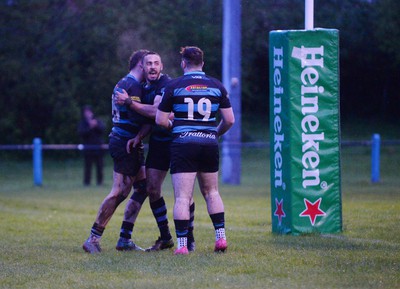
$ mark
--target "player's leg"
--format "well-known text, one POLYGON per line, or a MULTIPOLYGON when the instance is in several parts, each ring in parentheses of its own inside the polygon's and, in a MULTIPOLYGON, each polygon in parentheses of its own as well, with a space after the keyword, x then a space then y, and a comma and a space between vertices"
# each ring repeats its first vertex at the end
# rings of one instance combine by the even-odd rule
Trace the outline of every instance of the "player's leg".
POLYGON ((113 172, 113 183, 111 191, 103 201, 99 209, 96 219, 96 223, 103 227, 105 227, 111 218, 113 214, 121 202, 125 200, 129 194, 135 177, 119 174, 121 173, 113 172))
POLYGON ((215 230, 215 245, 214 252, 223 252, 227 249, 227 245, 225 231, 225 226, 224 205, 221 197, 218 190, 218 172, 208 173, 202 173, 204 172, 198 174, 198 180, 201 192, 205 200, 207 205, 207 209, 215 230))
POLYGON ((167 171, 160 170, 152 168, 148 168, 146 169, 147 181, 147 189, 150 203, 154 202, 161 198, 162 196, 162 184, 164 181, 166 177, 167 173, 167 171))
POLYGON ((174 246, 174 242, 170 233, 169 224, 167 214, 167 207, 162 192, 162 186, 170 166, 170 140, 165 140, 161 141, 151 137, 149 143, 149 148, 146 160, 147 188, 149 196, 149 204, 160 232, 159 237, 152 246, 146 249, 146 251, 157 251, 170 248, 174 246))
POLYGON ((125 208, 123 220, 121 225, 120 234, 116 247, 117 250, 122 251, 143 251, 143 249, 137 245, 132 241, 132 232, 138 215, 141 209, 142 205, 147 198, 146 185, 146 180, 145 169, 143 165, 137 176, 137 180, 133 185, 133 193, 127 203, 125 208))
POLYGON ((172 142, 170 151, 171 153, 171 168, 172 182, 174 190, 174 195, 175 201, 173 214, 178 244, 174 254, 188 254, 189 252, 187 247, 190 219, 190 206, 193 202, 193 192, 196 176, 198 169, 198 155, 201 150, 201 146, 191 143, 187 144, 181 143, 176 143, 172 142))
POLYGON ((110 192, 103 201, 100 206, 97 214, 96 219, 91 229, 90 235, 83 245, 84 250, 89 253, 97 253, 101 251, 100 245, 100 241, 106 226, 114 213, 116 209, 122 201, 124 201, 129 194, 135 177, 127 176, 114 172, 113 175, 113 183, 112 188, 110 192))
POLYGON ((133 149, 129 155, 136 154, 137 158, 135 161, 138 166, 138 170, 135 166, 136 177, 136 181, 133 185, 134 189, 131 197, 128 201, 125 208, 123 221, 122 221, 120 233, 120 237, 117 242, 116 249, 122 251, 132 251, 137 250, 142 251, 143 249, 135 244, 132 240, 132 233, 136 219, 141 209, 142 205, 148 196, 146 188, 146 178, 144 154, 144 150, 143 145, 133 149))
POLYGON ((154 245, 146 249, 147 252, 153 251, 157 251, 167 249, 173 247, 174 243, 172 237, 170 233, 168 220, 167 213, 167 207, 164 199, 162 195, 162 184, 167 174, 168 166, 166 170, 162 170, 151 168, 147 168, 146 172, 147 178, 147 190, 149 197, 150 206, 160 232, 160 237, 156 240, 154 245))
POLYGON ((86 252, 93 253, 97 253, 101 251, 100 245, 99 245, 101 237, 107 224, 118 206, 129 194, 136 176, 140 168, 140 164, 139 159, 140 155, 138 150, 134 150, 131 154, 127 154, 126 147, 127 140, 118 136, 110 135, 109 150, 114 163, 113 178, 113 183, 111 191, 103 201, 99 209, 95 222, 92 227, 90 236, 84 243, 83 248, 86 252))
POLYGON ((174 190, 175 201, 174 208, 174 220, 177 239, 177 248, 174 254, 188 254, 187 242, 188 236, 188 230, 190 218, 190 203, 193 197, 193 192, 196 176, 196 172, 188 172, 186 173, 178 173, 172 174, 172 182, 174 190))
POLYGON ((214 250, 216 252, 223 252, 227 249, 227 245, 225 233, 225 224, 224 205, 218 189, 218 180, 219 158, 219 149, 217 143, 216 145, 206 146, 202 147, 201 155, 202 155, 199 167, 198 180, 201 192, 207 204, 207 209, 215 230, 215 241, 216 239, 214 250))
POLYGON ((219 213, 224 211, 224 207, 223 202, 218 190, 218 172, 209 173, 199 172, 198 175, 198 181, 201 192, 205 200, 207 205, 207 209, 209 214, 214 214, 219 213))

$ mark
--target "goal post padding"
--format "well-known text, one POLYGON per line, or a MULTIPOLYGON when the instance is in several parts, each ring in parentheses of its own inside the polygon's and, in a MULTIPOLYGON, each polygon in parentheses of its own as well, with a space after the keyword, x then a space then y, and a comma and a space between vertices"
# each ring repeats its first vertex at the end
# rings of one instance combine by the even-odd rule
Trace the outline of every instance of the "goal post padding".
POLYGON ((271 200, 272 231, 276 233, 297 235, 307 233, 337 233, 342 231, 341 176, 340 152, 339 75, 339 31, 335 29, 315 29, 305 30, 271 31, 269 37, 270 100, 271 200))

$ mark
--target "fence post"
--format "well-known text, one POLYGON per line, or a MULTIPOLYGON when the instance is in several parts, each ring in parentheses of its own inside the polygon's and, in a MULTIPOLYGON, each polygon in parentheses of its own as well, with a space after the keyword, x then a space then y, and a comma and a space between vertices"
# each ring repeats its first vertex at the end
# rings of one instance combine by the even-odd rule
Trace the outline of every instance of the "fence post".
POLYGON ((380 181, 380 135, 378 134, 373 134, 372 139, 371 163, 371 183, 375 183, 380 181))
POLYGON ((33 143, 33 173, 34 185, 37 186, 41 186, 42 184, 42 143, 40 138, 34 138, 33 143))

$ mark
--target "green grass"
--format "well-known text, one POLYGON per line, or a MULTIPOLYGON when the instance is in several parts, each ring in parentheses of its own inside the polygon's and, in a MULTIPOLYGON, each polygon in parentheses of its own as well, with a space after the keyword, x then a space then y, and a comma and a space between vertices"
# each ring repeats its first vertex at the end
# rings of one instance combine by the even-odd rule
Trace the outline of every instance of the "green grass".
MULTIPOLYGON (((109 191, 111 184, 111 161, 107 159, 105 186, 82 187, 82 160, 70 159, 64 161, 44 160, 43 187, 33 187, 31 161, 0 161, 0 288, 400 288, 400 177, 400 147, 382 149, 381 182, 377 184, 370 184, 370 152, 368 148, 343 148, 342 157, 343 233, 334 235, 322 235, 286 236, 271 234, 271 216, 269 180, 269 154, 267 149, 245 149, 243 155, 242 174, 242 184, 238 186, 221 185, 220 189, 225 203, 229 251, 225 254, 213 254, 214 232, 203 201, 197 189, 195 195, 196 204, 195 223, 196 251, 188 256, 173 256, 172 250, 157 253, 119 252, 114 249, 117 240, 125 203, 119 208, 107 227, 102 240, 103 253, 93 256, 83 252, 81 245, 87 237, 101 201, 109 191)), ((159 233, 146 201, 134 229, 134 239, 140 246, 150 246, 159 233)), ((173 198, 169 176, 164 187, 170 222, 173 232, 172 211, 173 198)))

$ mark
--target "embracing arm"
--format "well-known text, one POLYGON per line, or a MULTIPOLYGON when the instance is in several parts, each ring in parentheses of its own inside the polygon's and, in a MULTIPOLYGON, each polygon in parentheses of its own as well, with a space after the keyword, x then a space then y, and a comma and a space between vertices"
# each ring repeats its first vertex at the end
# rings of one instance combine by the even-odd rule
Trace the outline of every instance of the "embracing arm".
POLYGON ((150 118, 155 119, 157 111, 158 106, 161 100, 161 95, 156 95, 154 101, 155 102, 151 105, 149 104, 145 104, 137 102, 133 102, 130 107, 132 109, 136 111, 146 117, 150 118))
POLYGON ((171 129, 172 127, 172 122, 169 118, 170 114, 170 112, 164 112, 160 110, 157 110, 156 116, 155 120, 157 125, 159 125, 167 129, 171 129))
POLYGON ((152 105, 148 104, 145 104, 138 102, 130 100, 129 96, 125 90, 121 91, 123 92, 116 92, 116 104, 121 105, 126 105, 131 109, 146 117, 154 119, 157 111, 158 106, 161 100, 161 96, 159 95, 156 96, 152 105))

